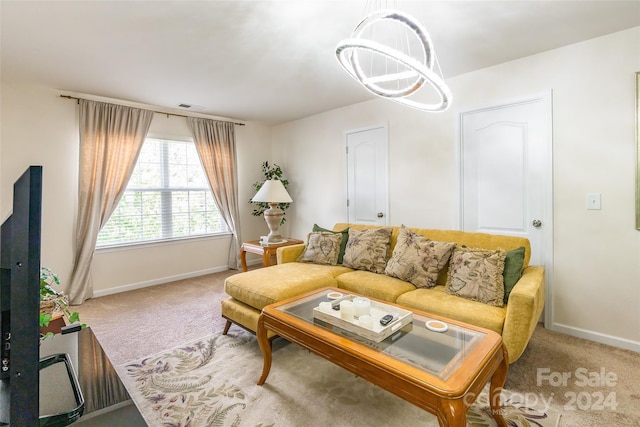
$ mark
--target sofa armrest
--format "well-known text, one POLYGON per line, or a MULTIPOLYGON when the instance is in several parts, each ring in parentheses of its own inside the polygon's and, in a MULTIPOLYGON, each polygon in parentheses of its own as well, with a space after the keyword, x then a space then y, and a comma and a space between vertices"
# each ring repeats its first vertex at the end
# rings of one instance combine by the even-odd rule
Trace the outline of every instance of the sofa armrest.
POLYGON ((303 252, 306 244, 300 244, 281 247, 276 250, 277 264, 281 264, 291 262, 295 262, 298 258, 303 252))
POLYGON ((523 272, 522 276, 511 291, 507 305, 507 310, 502 335, 508 351, 509 363, 512 363, 522 355, 534 331, 543 310, 545 301, 545 272, 543 266, 529 266, 523 272))

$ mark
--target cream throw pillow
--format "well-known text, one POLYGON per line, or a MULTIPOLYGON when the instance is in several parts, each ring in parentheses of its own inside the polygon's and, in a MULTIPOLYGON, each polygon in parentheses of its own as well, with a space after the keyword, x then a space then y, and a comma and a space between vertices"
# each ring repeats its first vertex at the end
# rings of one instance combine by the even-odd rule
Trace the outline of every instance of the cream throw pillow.
POLYGON ((412 231, 403 225, 400 229, 399 235, 391 258, 386 266, 385 274, 410 282, 418 288, 430 288, 435 287, 439 272, 446 264, 456 244, 449 242, 442 242, 431 240, 412 231))
POLYGON ((349 237, 343 259, 343 266, 355 269, 369 271, 376 273, 383 273, 389 257, 389 252, 392 228, 387 227, 376 229, 358 230, 351 228, 349 230, 349 237))
POLYGON ((303 252, 297 259, 298 262, 304 262, 329 265, 336 265, 338 260, 342 238, 342 234, 338 234, 330 232, 313 232, 308 235, 307 244, 303 252))
POLYGON ((501 249, 495 250, 489 250, 473 248, 457 247, 452 254, 445 289, 448 293, 476 301, 482 302, 492 306, 500 307, 504 306, 504 288, 503 273, 506 255, 505 251, 501 249))

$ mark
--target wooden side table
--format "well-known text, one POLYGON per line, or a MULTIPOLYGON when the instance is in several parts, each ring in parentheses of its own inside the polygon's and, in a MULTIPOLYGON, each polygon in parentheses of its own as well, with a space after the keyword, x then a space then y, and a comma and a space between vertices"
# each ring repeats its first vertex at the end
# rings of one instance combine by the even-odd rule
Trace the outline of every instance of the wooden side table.
POLYGON ((259 240, 255 240, 244 242, 241 248, 240 255, 243 271, 247 272, 246 255, 247 252, 255 254, 262 255, 263 261, 263 266, 266 267, 271 265, 271 256, 276 254, 277 248, 290 245, 303 244, 305 241, 294 239, 286 238, 286 241, 282 243, 266 245, 262 245, 259 240))

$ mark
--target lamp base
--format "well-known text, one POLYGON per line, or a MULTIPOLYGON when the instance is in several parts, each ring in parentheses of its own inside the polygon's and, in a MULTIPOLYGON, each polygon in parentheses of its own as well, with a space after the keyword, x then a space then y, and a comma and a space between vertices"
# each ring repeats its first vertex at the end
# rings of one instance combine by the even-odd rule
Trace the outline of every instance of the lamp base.
POLYGON ((259 243, 262 246, 266 246, 275 245, 288 242, 289 240, 290 239, 282 238, 281 240, 275 241, 269 241, 267 240, 267 236, 261 236, 259 243))
POLYGON ((271 244, 282 243, 287 240, 283 239, 279 232, 279 227, 285 212, 278 207, 278 203, 269 203, 269 209, 265 210, 264 215, 265 221, 266 221, 270 231, 264 240, 261 238, 261 244, 271 244))

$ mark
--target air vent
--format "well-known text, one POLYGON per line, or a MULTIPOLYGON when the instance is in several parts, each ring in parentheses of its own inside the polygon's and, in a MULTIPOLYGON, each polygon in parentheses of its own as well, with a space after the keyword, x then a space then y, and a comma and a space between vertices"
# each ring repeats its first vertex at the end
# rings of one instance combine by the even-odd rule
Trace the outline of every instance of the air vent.
POLYGON ((202 106, 190 104, 182 103, 177 105, 179 106, 178 107, 185 109, 189 109, 193 111, 200 111, 204 110, 204 107, 202 106))

